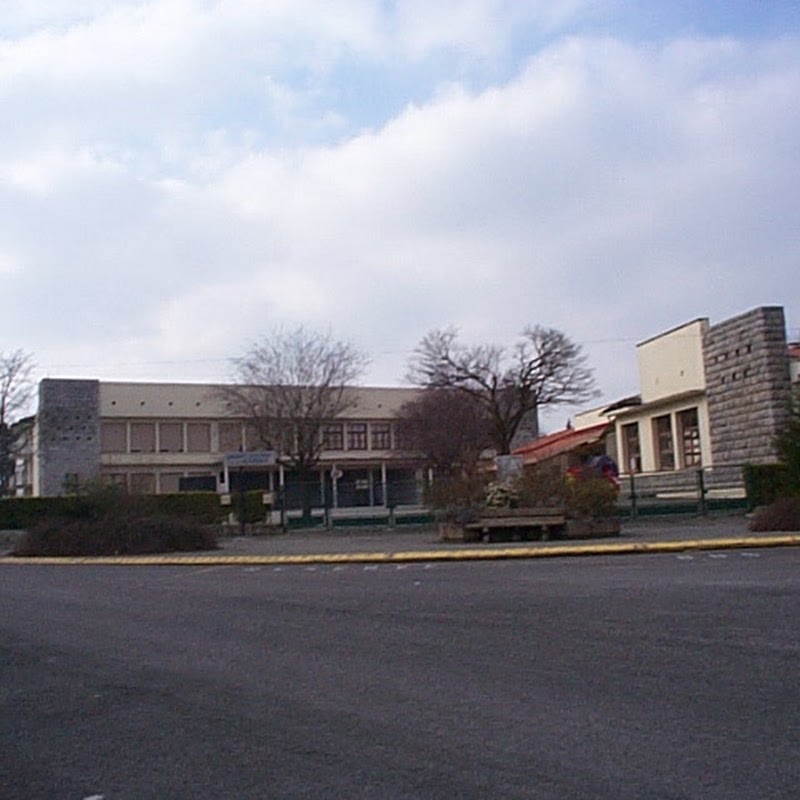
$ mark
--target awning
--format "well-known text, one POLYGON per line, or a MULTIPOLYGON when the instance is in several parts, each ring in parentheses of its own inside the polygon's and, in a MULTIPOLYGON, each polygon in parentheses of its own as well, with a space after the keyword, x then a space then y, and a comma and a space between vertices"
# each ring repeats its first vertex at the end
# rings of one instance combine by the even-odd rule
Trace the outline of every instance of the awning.
POLYGON ((600 442, 611 427, 611 423, 604 422, 599 424, 580 429, 568 429, 539 438, 514 450, 512 454, 522 456, 524 465, 535 464, 561 454, 569 452, 584 446, 600 442))

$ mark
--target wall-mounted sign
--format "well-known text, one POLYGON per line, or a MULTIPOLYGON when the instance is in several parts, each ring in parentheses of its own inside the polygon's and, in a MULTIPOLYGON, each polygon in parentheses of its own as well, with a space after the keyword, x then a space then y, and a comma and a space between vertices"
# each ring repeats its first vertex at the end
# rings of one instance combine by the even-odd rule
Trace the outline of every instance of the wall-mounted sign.
POLYGON ((237 452, 230 452, 225 454, 225 462, 228 468, 263 467, 274 466, 277 462, 277 453, 273 450, 265 450, 263 451, 237 452))

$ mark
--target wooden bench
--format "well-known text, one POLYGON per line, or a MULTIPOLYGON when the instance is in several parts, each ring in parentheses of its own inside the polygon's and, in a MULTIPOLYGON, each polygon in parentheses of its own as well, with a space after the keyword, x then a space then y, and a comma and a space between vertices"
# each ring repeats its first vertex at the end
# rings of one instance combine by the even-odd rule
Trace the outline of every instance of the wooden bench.
POLYGON ((516 509, 486 509, 478 520, 464 525, 464 541, 541 540, 560 538, 564 535, 567 520, 564 512, 557 508, 518 508, 516 509))

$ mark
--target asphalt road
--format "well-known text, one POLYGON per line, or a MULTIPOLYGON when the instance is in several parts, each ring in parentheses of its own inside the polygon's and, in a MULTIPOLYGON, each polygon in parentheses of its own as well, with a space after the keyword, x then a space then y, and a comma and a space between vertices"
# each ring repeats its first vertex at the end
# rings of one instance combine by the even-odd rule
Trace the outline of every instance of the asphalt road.
POLYGON ((7 565, 0 567, 0 796, 5 800, 206 800, 265 798, 442 798, 633 799, 796 798, 800 788, 800 549, 516 562, 295 567, 82 567, 7 565))

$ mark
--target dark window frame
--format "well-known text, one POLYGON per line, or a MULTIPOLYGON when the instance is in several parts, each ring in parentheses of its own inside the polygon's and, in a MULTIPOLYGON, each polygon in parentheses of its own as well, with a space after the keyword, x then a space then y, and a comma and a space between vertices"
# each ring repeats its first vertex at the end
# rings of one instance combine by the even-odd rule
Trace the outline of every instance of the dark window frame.
POLYGON ((349 423, 346 428, 346 434, 347 450, 358 451, 363 451, 368 449, 368 442, 367 438, 368 428, 367 423, 349 423))
POLYGON ((654 451, 656 459, 656 469, 659 471, 669 471, 675 469, 675 444, 674 440, 672 418, 671 414, 667 414, 652 418, 654 445, 654 451))

